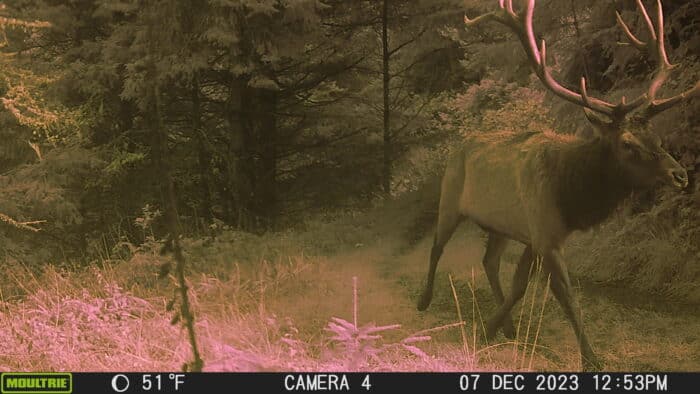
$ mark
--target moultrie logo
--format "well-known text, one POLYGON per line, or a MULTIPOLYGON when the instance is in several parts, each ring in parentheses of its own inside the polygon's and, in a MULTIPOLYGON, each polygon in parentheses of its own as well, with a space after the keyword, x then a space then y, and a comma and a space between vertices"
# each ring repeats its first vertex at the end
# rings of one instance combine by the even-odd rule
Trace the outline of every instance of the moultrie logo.
POLYGON ((26 373, 2 373, 0 376, 0 393, 5 394, 71 394, 73 389, 71 373, 36 373, 30 372, 26 373))

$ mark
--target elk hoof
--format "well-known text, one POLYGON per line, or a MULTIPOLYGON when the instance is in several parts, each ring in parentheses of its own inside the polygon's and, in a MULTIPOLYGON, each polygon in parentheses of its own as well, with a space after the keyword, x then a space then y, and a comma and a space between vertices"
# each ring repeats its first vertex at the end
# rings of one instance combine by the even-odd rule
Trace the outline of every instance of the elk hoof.
POLYGON ((582 366, 584 372, 597 372, 602 370, 603 366, 599 359, 595 356, 591 355, 587 357, 582 357, 582 366))
POLYGON ((424 311, 427 309, 431 302, 432 298, 432 294, 426 293, 424 293, 421 297, 417 305, 418 312, 419 311, 424 311))
POLYGON ((486 328, 485 326, 486 331, 485 333, 487 341, 492 341, 496 336, 500 323, 496 322, 493 321, 493 319, 489 319, 486 324, 486 328))
POLYGON ((509 339, 515 339, 515 333, 516 331, 511 318, 507 317, 508 318, 504 319, 503 326, 503 332, 505 337, 509 339))

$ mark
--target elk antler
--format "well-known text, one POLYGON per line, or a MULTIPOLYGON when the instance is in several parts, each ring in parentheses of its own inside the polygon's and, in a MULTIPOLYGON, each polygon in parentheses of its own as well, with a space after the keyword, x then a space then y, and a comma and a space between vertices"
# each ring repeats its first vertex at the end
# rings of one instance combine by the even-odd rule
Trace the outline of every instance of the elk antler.
POLYGON ((654 77, 647 91, 633 101, 639 102, 639 105, 646 104, 646 108, 641 116, 649 118, 683 101, 700 95, 700 81, 696 82, 695 86, 688 90, 670 98, 658 99, 656 97, 658 91, 670 75, 670 72, 677 66, 670 63, 668 59, 665 47, 664 32, 664 19, 661 0, 657 0, 657 23, 655 27, 648 13, 641 0, 636 0, 637 6, 644 18, 649 34, 649 42, 644 42, 640 40, 632 33, 630 28, 626 25, 620 14, 616 10, 616 15, 618 23, 633 46, 642 51, 650 53, 655 60, 657 65, 654 77))
MULTIPOLYGON (((658 24, 655 28, 640 0, 637 0, 637 4, 643 14, 653 42, 653 52, 658 64, 658 69, 651 85, 647 92, 629 102, 623 96, 619 103, 615 104, 588 95, 586 88, 586 80, 582 77, 580 83, 580 93, 576 92, 565 87, 555 80, 547 66, 546 55, 546 45, 544 40, 537 46, 533 25, 533 20, 535 0, 527 0, 525 8, 520 15, 513 10, 512 0, 499 0, 499 9, 472 19, 465 15, 464 19, 466 26, 472 26, 487 20, 494 20, 510 28, 518 37, 537 76, 548 89, 558 96, 568 101, 589 109, 609 116, 614 119, 622 119, 626 115, 644 104, 648 104, 645 115, 650 117, 684 100, 700 95, 700 81, 693 88, 676 96, 666 99, 655 99, 656 94, 659 88, 668 77, 671 70, 674 66, 669 63, 666 55, 663 37, 663 16, 660 0, 657 0, 658 6, 658 24)), ((636 38, 617 13, 618 21, 634 46, 642 50, 650 50, 650 45, 636 38)))

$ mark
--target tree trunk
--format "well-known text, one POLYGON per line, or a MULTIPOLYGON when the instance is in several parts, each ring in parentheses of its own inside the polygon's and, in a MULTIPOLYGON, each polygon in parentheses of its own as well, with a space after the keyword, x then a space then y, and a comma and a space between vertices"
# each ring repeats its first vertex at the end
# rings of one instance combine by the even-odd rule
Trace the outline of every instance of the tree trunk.
POLYGON ((255 230, 264 230, 274 225, 277 205, 276 186, 277 149, 277 134, 275 113, 277 102, 277 92, 270 90, 257 88, 245 87, 242 104, 243 130, 245 142, 245 152, 246 160, 242 163, 250 183, 250 193, 246 202, 246 208, 253 218, 255 230))
POLYGON ((383 170, 382 174, 383 190, 386 195, 390 195, 391 183, 392 151, 392 139, 390 125, 390 83, 389 64, 390 58, 388 36, 388 0, 383 0, 382 9, 382 63, 383 85, 383 170))
POLYGON ((245 164, 247 155, 246 150, 245 130, 243 123, 244 90, 246 82, 232 75, 229 87, 229 95, 226 114, 229 128, 229 134, 225 142, 226 148, 222 162, 222 174, 224 178, 221 192, 224 203, 225 221, 231 225, 240 228, 247 228, 246 202, 251 192, 250 180, 245 169, 245 164))
POLYGON ((209 170, 211 162, 211 155, 207 148, 206 139, 201 126, 201 108, 200 89, 198 76, 195 74, 193 79, 192 94, 192 125, 194 134, 197 141, 198 157, 198 170, 199 174, 198 187, 201 193, 201 198, 199 208, 199 213, 206 222, 211 222, 212 216, 211 195, 209 181, 209 170))

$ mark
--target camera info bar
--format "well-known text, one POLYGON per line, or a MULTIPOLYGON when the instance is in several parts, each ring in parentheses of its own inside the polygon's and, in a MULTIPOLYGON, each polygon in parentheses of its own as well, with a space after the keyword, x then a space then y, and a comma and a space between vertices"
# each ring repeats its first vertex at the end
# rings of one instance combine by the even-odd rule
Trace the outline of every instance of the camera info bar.
POLYGON ((518 373, 499 372, 431 373, 324 373, 279 372, 271 373, 193 373, 171 372, 132 373, 13 373, 2 373, 0 394, 58 393, 62 394, 135 393, 271 393, 312 392, 347 393, 398 393, 407 392, 430 393, 643 393, 680 393, 700 392, 700 373, 673 373, 659 372, 637 373, 557 373, 534 372, 518 373))

